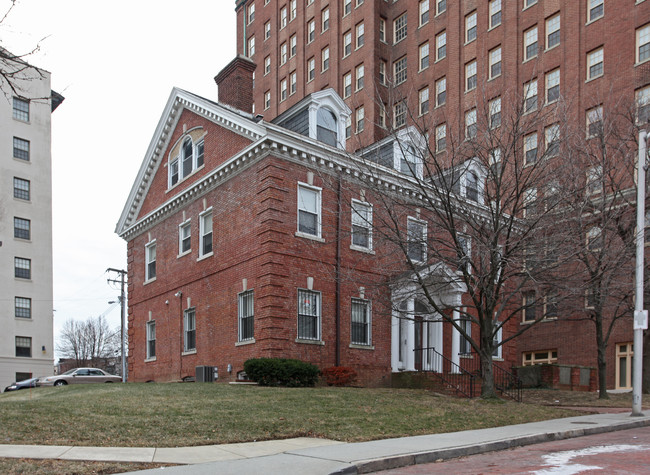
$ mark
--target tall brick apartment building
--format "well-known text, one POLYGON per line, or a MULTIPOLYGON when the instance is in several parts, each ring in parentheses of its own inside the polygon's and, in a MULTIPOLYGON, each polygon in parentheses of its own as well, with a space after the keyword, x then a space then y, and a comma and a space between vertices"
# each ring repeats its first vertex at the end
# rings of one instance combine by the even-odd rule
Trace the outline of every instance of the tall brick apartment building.
MULTIPOLYGON (((388 384, 391 372, 422 368, 413 349, 433 345, 456 363, 467 344, 456 329, 441 322, 414 294, 399 294, 384 286, 392 259, 391 245, 359 231, 359 213, 379 220, 382 210, 354 178, 356 155, 409 129, 415 119, 432 118, 424 136, 433 151, 475 127, 477 108, 501 114, 502 98, 517 96, 541 108, 569 95, 568 120, 584 130, 606 97, 626 98, 644 107, 650 100, 650 9, 646 1, 618 0, 518 0, 466 1, 427 0, 237 0, 236 7, 238 27, 237 58, 217 76, 221 104, 175 89, 170 96, 116 230, 128 242, 130 377, 137 381, 182 379, 194 375, 196 365, 218 366, 221 379, 234 379, 250 356, 288 356, 311 361, 322 367, 338 365, 355 366, 365 384, 388 384), (412 322, 398 319, 394 308, 425 316, 412 322)), ((589 324, 553 318, 537 325, 497 355, 507 366, 547 362, 593 367, 596 355, 589 324)), ((631 328, 616 327, 609 349, 609 387, 629 387, 631 328)), ((433 278, 450 283, 439 299, 461 303, 467 288, 453 283, 456 270, 440 264, 429 269, 433 278)), ((400 190, 399 149, 394 148, 396 172, 388 170, 381 180, 400 190)), ((525 318, 503 329, 505 337, 527 323, 525 318)))

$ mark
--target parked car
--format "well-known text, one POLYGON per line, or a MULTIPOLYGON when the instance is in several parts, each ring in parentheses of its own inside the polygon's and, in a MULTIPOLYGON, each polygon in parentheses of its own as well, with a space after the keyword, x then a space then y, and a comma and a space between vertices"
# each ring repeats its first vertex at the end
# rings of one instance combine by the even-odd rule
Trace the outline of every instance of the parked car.
POLYGON ((12 383, 12 384, 4 388, 4 392, 14 391, 22 389, 32 388, 37 386, 37 382, 39 378, 31 378, 21 381, 12 383))
POLYGON ((59 375, 44 377, 39 379, 38 384, 40 386, 60 386, 70 384, 105 383, 121 382, 121 376, 112 375, 100 369, 92 368, 75 368, 59 375))

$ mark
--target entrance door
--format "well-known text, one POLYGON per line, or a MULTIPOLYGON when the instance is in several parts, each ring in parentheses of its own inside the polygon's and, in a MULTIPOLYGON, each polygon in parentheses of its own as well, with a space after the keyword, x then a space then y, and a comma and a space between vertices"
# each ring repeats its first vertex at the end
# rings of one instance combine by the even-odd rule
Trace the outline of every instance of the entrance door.
POLYGON ((616 344, 616 389, 632 389, 632 370, 633 348, 633 343, 629 342, 629 343, 616 344))

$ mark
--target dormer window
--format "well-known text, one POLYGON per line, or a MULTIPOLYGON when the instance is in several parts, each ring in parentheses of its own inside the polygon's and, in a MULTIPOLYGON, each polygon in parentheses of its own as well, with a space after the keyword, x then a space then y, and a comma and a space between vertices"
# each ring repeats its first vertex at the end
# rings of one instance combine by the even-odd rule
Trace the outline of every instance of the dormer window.
POLYGON ((318 109, 317 116, 317 140, 321 141, 336 148, 338 141, 338 129, 336 116, 329 110, 323 107, 318 109))
POLYGON ((469 201, 479 203, 483 203, 484 183, 486 172, 479 164, 474 161, 465 165, 465 168, 460 178, 460 194, 469 201))
POLYGON ((184 138, 180 143, 173 147, 170 155, 174 157, 170 161, 168 167, 168 185, 170 188, 174 186, 179 182, 190 175, 204 164, 204 143, 202 131, 199 129, 184 138))
POLYGON ((478 176, 476 172, 472 171, 468 171, 466 175, 465 186, 465 195, 467 199, 472 201, 479 202, 479 189, 478 176))

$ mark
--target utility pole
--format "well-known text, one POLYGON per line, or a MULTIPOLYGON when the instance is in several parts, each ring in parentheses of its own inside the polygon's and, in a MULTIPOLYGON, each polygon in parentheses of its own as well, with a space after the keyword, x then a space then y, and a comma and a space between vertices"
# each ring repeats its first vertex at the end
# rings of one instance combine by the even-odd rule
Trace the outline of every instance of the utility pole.
POLYGON ((637 199, 636 242, 635 286, 634 337, 633 372, 633 399, 632 416, 642 416, 642 369, 643 347, 643 331, 648 328, 648 313, 644 308, 644 252, 645 230, 645 199, 646 185, 645 181, 647 153, 647 142, 648 138, 646 130, 641 130, 639 134, 639 151, 637 167, 637 199))
POLYGON ((121 309, 121 349, 122 371, 122 382, 126 383, 127 379, 126 368, 125 334, 125 313, 126 309, 125 294, 125 280, 127 272, 126 271, 112 268, 108 268, 106 272, 114 272, 120 275, 120 280, 110 279, 107 280, 108 283, 113 283, 120 284, 121 290, 119 301, 121 309))

